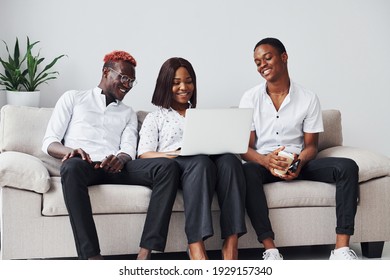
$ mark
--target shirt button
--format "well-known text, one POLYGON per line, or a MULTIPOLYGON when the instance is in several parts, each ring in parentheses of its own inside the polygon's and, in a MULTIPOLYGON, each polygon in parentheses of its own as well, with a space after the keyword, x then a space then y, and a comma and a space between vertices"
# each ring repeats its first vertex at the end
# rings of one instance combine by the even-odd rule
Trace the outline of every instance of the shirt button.
POLYGON ((276 118, 279 118, 279 116, 276 116, 276 118))
POLYGON ((277 136, 279 133, 280 132, 276 132, 277 136))

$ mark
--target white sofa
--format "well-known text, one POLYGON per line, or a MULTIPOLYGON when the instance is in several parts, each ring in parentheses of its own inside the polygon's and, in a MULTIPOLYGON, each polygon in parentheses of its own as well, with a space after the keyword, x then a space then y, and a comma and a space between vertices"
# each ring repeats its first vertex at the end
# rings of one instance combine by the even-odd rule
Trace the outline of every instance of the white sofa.
MULTIPOLYGON (((63 258, 76 256, 75 246, 66 208, 63 201, 59 172, 60 162, 41 152, 41 144, 48 120, 52 112, 52 108, 35 108, 6 105, 1 109, 0 142, 0 163, 1 259, 63 258)), ((350 242, 362 242, 362 253, 368 257, 381 257, 383 242, 390 241, 390 158, 363 149, 342 146, 341 114, 336 110, 327 110, 323 112, 325 132, 320 135, 320 150, 319 157, 330 156, 343 156, 353 158, 359 164, 360 198, 356 219, 355 234, 350 242)), ((276 243, 279 247, 309 245, 335 244, 335 187, 331 184, 303 181, 294 181, 287 184, 283 182, 267 184, 265 188, 270 210, 270 216, 276 236, 276 243)), ((96 225, 103 255, 137 254, 150 194, 148 187, 134 186, 97 185, 89 188, 96 225)), ((168 237, 166 252, 185 251, 187 245, 184 230, 184 220, 182 196, 179 191, 174 207, 168 237)), ((206 241, 207 250, 221 249, 218 204, 214 198, 213 206, 214 236, 206 241)), ((239 248, 256 248, 260 246, 248 219, 247 220, 248 233, 239 239, 239 248)), ((146 113, 138 112, 140 124, 146 113)))

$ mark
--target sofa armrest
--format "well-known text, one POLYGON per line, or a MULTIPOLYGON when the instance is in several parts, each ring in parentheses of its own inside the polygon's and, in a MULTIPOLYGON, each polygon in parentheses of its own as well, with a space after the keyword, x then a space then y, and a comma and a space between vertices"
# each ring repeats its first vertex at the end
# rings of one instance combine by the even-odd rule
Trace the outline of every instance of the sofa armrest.
POLYGON ((319 152, 316 158, 331 157, 343 157, 352 159, 356 162, 359 167, 359 182, 362 182, 379 177, 390 176, 390 158, 386 156, 364 149, 360 148, 344 146, 338 146, 336 147, 328 148, 319 152))
POLYGON ((33 191, 39 193, 44 193, 48 191, 50 187, 50 176, 48 171, 41 160, 33 156, 23 153, 10 151, 8 152, 4 152, 0 154, 0 187, 6 186, 21 189, 33 191))

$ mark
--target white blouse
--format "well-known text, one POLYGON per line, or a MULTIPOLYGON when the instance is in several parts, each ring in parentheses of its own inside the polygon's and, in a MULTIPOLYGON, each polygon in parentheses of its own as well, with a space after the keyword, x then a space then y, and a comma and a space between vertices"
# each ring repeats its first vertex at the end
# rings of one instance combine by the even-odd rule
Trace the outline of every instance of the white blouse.
POLYGON ((139 133, 138 156, 150 151, 159 152, 167 152, 176 150, 181 147, 185 118, 176 111, 172 109, 167 109, 160 107, 157 110, 148 114, 143 122, 142 127, 139 133))

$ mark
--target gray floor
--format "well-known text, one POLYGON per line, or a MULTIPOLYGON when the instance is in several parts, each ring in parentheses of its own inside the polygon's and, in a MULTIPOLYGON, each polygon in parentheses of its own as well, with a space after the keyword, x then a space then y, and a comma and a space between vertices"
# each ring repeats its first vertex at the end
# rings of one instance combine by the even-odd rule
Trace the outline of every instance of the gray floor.
MULTIPOLYGON (((289 247, 280 248, 280 251, 284 257, 285 260, 325 260, 329 259, 330 252, 334 246, 326 245, 321 246, 311 246, 289 247)), ((152 254, 152 260, 188 260, 188 255, 184 252, 179 253, 156 253, 152 254)), ((247 249, 239 251, 239 260, 254 260, 261 259, 263 250, 261 249, 247 249)), ((386 242, 383 251, 381 259, 386 260, 390 260, 390 242, 386 242)), ((360 259, 366 259, 362 255, 360 244, 356 243, 357 244, 351 244, 351 249, 353 249, 356 253, 360 259)), ((215 260, 221 260, 221 255, 219 251, 209 251, 208 254, 210 259, 215 260)), ((108 259, 135 259, 136 255, 128 255, 124 256, 115 256, 105 257, 108 259)), ((378 260, 376 259, 368 259, 371 260, 378 260)))
MULTIPOLYGON (((308 246, 306 247, 301 247, 281 248, 280 250, 284 256, 285 259, 292 260, 311 260, 309 259, 316 260, 325 260, 329 259, 330 252, 335 246, 308 246)), ((386 242, 383 251, 381 260, 382 259, 390 260, 390 242, 386 242)), ((351 244, 351 250, 352 248, 360 259, 368 259, 362 256, 361 247, 359 243, 351 244)))

